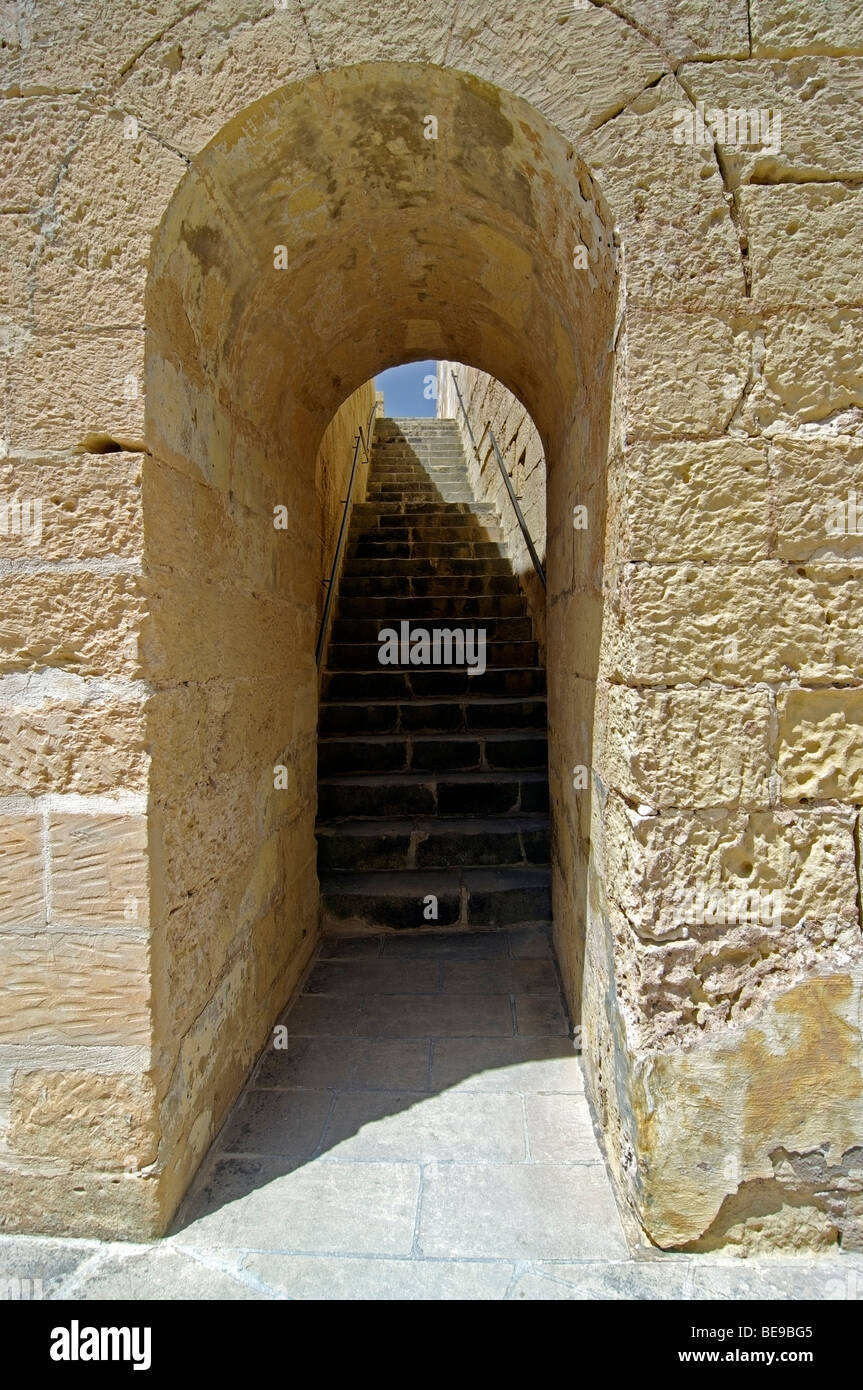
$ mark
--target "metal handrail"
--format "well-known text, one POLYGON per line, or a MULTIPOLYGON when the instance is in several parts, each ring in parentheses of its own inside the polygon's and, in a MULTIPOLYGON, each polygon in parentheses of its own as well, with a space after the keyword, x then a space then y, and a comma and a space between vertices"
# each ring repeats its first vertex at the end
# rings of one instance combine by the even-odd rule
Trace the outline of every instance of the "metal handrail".
POLYGON ((328 627, 330 613, 335 591, 335 582, 344 541, 358 461, 361 442, 368 462, 371 457, 370 448, 371 434, 378 403, 376 398, 370 413, 365 440, 361 424, 354 447, 354 452, 348 488, 329 580, 324 581, 328 586, 315 652, 316 665, 320 667, 320 662, 328 627))
MULTIPOLYGON (((532 539, 527 528, 524 516, 489 422, 485 426, 519 524, 534 566, 544 588, 547 586, 546 575, 532 539)), ((451 372, 459 403, 477 460, 481 468, 482 462, 470 422, 464 404, 455 373, 451 372)))

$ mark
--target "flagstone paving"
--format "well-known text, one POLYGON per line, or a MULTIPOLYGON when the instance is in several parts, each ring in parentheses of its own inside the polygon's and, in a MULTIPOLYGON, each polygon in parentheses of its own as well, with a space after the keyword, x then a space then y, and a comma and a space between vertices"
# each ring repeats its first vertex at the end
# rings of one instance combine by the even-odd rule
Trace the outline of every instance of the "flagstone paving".
POLYGON ((286 1012, 287 1048, 266 1050, 203 1166, 168 1237, 149 1244, 0 1236, 0 1273, 6 1296, 57 1299, 361 1299, 402 1300, 806 1298, 853 1299, 863 1295, 863 1256, 742 1259, 661 1254, 627 1240, 597 1140, 560 992, 549 936, 542 930, 509 932, 326 939, 294 1005, 286 1012))

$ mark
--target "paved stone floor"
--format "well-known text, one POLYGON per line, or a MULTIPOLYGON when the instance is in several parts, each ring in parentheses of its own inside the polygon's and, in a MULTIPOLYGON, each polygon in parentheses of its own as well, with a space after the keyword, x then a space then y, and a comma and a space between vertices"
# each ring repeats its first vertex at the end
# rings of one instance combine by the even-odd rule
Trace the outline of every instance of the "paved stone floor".
POLYGON ((863 1298, 863 1257, 742 1259, 663 1255, 628 1245, 596 1140, 548 939, 542 931, 509 933, 327 940, 286 1018, 288 1048, 266 1052, 198 1176, 170 1236, 147 1245, 0 1236, 0 1279, 42 1279, 41 1294, 48 1299, 552 1299, 863 1298))

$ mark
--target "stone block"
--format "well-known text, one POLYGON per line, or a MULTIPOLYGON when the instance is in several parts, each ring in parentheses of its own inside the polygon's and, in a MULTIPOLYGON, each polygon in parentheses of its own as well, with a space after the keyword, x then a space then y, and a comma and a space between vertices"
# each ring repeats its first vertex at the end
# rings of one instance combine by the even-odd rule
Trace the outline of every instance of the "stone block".
POLYGON ((836 183, 816 183, 802 185, 744 186, 738 192, 741 220, 746 230, 752 274, 752 292, 755 302, 774 308, 811 307, 815 309, 848 306, 860 307, 863 296, 863 270, 854 254, 841 254, 841 246, 856 247, 863 236, 863 192, 836 183))
POLYGON ((626 316, 629 364, 628 437, 633 440, 681 435, 709 438, 723 433, 741 401, 748 375, 750 356, 750 335, 744 326, 707 314, 653 313, 637 307, 626 316))
POLYGON ((50 847, 52 898, 52 927, 113 927, 146 928, 149 916, 149 873, 146 817, 142 815, 107 814, 80 815, 51 812, 49 816, 48 840, 50 847))
POLYGON ((832 800, 847 803, 863 802, 863 691, 856 689, 833 690, 793 690, 780 693, 777 699, 779 730, 777 766, 780 775, 783 801, 793 803, 832 800))
POLYGON ((633 803, 659 807, 769 806, 771 798, 772 748, 775 733, 772 695, 767 690, 686 689, 658 692, 611 686, 604 709, 603 745, 595 754, 603 781, 633 803))
POLYGON ((633 446, 618 469, 612 485, 618 499, 611 531, 613 551, 622 559, 655 563, 685 560, 745 561, 767 557, 769 544, 768 513, 768 474, 765 448, 760 444, 733 438, 633 446))
POLYGON ((155 1128, 156 1110, 152 1087, 147 1078, 114 1074, 101 1075, 86 1071, 54 1072, 35 1070, 16 1073, 13 1079, 8 1143, 13 1152, 31 1157, 54 1156, 74 1164, 95 1163, 103 1173, 113 1168, 133 1174, 153 1163, 159 1139, 155 1128))
POLYGON ((150 1037, 148 949, 141 936, 118 932, 106 933, 56 933, 31 936, 0 934, 0 968, 6 986, 0 995, 0 1042, 20 1044, 41 1043, 70 1043, 123 1046, 147 1045, 150 1037))

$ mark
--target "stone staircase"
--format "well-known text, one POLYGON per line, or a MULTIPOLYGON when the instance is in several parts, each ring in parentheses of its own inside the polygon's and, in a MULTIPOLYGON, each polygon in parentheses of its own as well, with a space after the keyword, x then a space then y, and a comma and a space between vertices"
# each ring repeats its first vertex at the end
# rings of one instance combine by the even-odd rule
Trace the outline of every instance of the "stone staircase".
POLYGON ((324 931, 446 927, 471 929, 547 923, 551 920, 545 679, 522 598, 491 507, 474 501, 459 433, 455 421, 428 419, 379 419, 376 426, 366 502, 354 506, 322 685, 319 727, 318 860, 324 931), (469 674, 466 665, 381 665, 378 633, 385 628, 399 630, 404 619, 414 628, 485 629, 486 671, 469 674))

